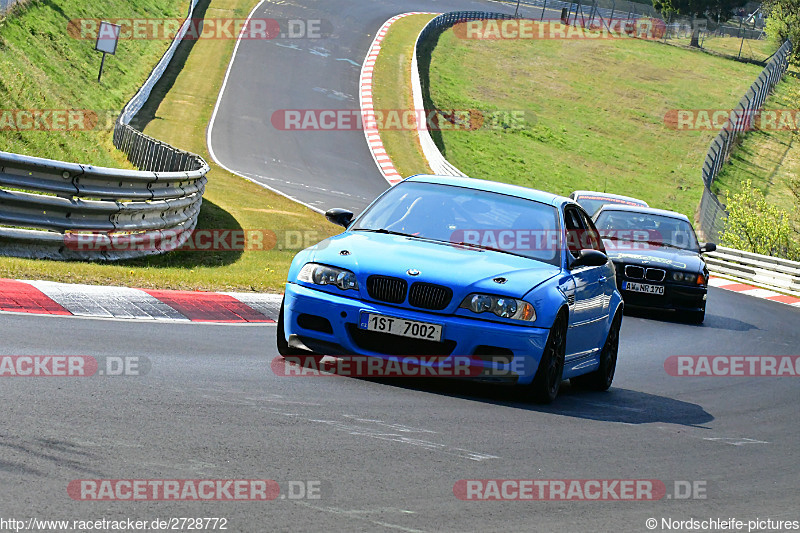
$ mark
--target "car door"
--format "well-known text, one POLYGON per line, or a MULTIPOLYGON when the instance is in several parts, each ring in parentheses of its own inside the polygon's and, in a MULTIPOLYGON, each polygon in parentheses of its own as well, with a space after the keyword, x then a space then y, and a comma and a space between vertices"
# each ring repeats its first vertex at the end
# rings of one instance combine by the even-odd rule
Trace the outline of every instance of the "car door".
MULTIPOLYGON (((574 302, 570 307, 569 329, 567 339, 567 357, 573 359, 569 366, 573 367, 579 360, 591 358, 600 343, 601 333, 604 329, 604 320, 607 316, 608 300, 606 289, 609 274, 608 265, 603 266, 580 266, 570 270, 574 285, 574 302)), ((568 251, 573 259, 578 257, 581 249, 589 248, 603 251, 602 243, 596 230, 584 211, 576 206, 569 206, 564 209, 568 251)))
MULTIPOLYGON (((609 308, 612 297, 616 288, 615 271, 612 261, 608 261, 605 266, 594 267, 597 275, 598 293, 602 295, 602 303, 598 306, 593 326, 596 330, 592 335, 598 339, 598 347, 604 343, 606 336, 606 329, 608 322, 609 308)), ((602 239, 591 218, 584 210, 581 214, 587 237, 585 243, 593 249, 606 253, 602 239)))

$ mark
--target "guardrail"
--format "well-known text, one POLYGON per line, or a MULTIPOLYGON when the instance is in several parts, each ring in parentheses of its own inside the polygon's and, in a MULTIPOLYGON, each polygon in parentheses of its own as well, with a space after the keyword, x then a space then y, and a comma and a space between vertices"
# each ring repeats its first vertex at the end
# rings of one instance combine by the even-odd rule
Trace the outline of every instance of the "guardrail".
POLYGON ((113 142, 139 170, 114 169, 0 152, 0 254, 21 257, 58 259, 115 260, 164 253, 182 245, 189 237, 197 222, 209 166, 200 156, 180 150, 146 135, 130 126, 129 122, 142 108, 166 69, 189 26, 191 17, 198 0, 193 0, 186 19, 172 43, 141 88, 125 107, 115 123, 113 142))
POLYGON ((755 112, 761 109, 768 95, 787 70, 792 48, 791 42, 787 40, 779 49, 741 100, 720 132, 712 142, 707 153, 702 170, 702 176, 704 187, 699 213, 699 228, 706 240, 717 241, 719 233, 723 230, 727 213, 723 204, 712 190, 713 182, 729 156, 739 133, 750 128, 755 112))
POLYGON ((783 259, 722 247, 718 247, 715 252, 703 254, 709 269, 712 273, 790 294, 800 296, 800 263, 783 259))

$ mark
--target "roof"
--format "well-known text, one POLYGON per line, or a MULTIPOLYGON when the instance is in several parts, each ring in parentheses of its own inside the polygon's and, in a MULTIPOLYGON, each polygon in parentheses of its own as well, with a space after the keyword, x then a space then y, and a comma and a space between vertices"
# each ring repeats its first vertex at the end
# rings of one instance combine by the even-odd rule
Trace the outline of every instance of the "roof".
POLYGON ((491 192, 513 196, 551 205, 555 206, 559 206, 565 203, 574 203, 573 200, 550 193, 530 188, 487 180, 462 177, 419 174, 408 178, 403 181, 420 182, 447 185, 491 192))
POLYGON ((656 215, 679 219, 691 223, 687 216, 677 212, 647 207, 632 206, 616 204, 606 204, 598 210, 594 217, 596 217, 603 212, 611 211, 626 212, 656 215))
POLYGON ((628 201, 646 204, 646 202, 642 200, 628 196, 594 191, 579 190, 573 192, 570 197, 577 199, 584 196, 596 197, 591 199, 612 199, 628 201))

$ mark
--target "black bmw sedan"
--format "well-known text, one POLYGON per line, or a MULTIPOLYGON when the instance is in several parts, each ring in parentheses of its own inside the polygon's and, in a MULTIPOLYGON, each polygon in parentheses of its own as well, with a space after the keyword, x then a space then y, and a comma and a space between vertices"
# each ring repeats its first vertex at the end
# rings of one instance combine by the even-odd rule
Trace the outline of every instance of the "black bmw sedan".
POLYGON ((707 296, 708 270, 700 253, 715 251, 716 245, 712 243, 699 244, 692 225, 687 217, 679 213, 651 208, 620 205, 605 205, 594 216, 595 225, 602 236, 609 256, 615 264, 617 283, 627 307, 635 307, 676 310, 690 322, 700 323, 704 321, 707 296))

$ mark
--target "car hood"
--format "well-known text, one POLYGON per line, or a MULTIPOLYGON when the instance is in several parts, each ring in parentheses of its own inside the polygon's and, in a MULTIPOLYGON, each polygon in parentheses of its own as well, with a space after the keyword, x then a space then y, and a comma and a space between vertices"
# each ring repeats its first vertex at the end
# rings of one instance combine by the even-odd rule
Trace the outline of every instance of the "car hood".
POLYGON ((360 282, 364 282, 367 276, 375 274, 398 277, 414 282, 419 281, 444 285, 452 288, 456 294, 478 291, 521 298, 532 289, 561 272, 558 267, 532 259, 494 251, 476 249, 400 236, 361 232, 346 232, 321 242, 314 249, 311 261, 349 269, 356 274, 360 282), (499 277, 507 278, 502 285, 492 280, 499 277), (412 276, 407 272, 412 269, 420 272, 417 276, 412 276), (345 249, 349 255, 340 254, 345 249))
POLYGON ((616 263, 620 263, 653 266, 669 269, 683 270, 702 273, 706 264, 698 253, 691 251, 668 247, 653 247, 641 250, 613 250, 613 244, 606 241, 608 256, 616 263))

